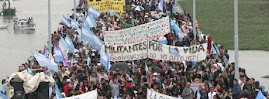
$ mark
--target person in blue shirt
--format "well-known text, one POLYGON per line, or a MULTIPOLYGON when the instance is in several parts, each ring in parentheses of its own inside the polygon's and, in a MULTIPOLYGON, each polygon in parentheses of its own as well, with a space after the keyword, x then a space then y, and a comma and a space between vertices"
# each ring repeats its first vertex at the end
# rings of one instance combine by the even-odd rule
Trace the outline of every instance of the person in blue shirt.
POLYGON ((232 93, 233 99, 239 99, 240 97, 241 88, 239 84, 238 85, 238 80, 236 79, 234 79, 233 82, 234 85, 232 89, 232 93))

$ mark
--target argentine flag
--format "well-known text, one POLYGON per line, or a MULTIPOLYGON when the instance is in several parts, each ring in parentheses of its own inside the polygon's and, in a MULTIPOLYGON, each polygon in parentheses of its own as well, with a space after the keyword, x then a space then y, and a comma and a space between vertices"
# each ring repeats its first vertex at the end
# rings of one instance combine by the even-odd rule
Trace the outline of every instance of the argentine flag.
POLYGON ((108 52, 106 53, 105 54, 101 56, 100 63, 103 64, 103 65, 107 71, 108 73, 109 71, 111 66, 110 65, 110 56, 108 52))
POLYGON ((73 19, 71 19, 71 27, 75 29, 79 28, 78 23, 79 25, 78 21, 77 21, 73 19))
POLYGON ((84 20, 84 24, 86 22, 87 25, 91 27, 96 27, 97 25, 97 24, 93 16, 91 15, 93 14, 89 14, 85 21, 84 20))
POLYGON ((73 44, 72 39, 68 36, 70 35, 66 35, 65 40, 68 45, 69 45, 70 49, 71 50, 75 51, 75 48, 73 44))
POLYGON ((103 43, 98 36, 97 36, 93 33, 91 31, 87 24, 87 23, 84 22, 82 26, 82 39, 88 42, 91 46, 99 51, 100 51, 103 44, 103 43))
POLYGON ((162 44, 163 44, 167 45, 168 43, 166 37, 162 36, 156 41, 158 42, 162 44))
POLYGON ((177 35, 182 38, 184 38, 185 35, 182 31, 176 24, 174 20, 170 20, 171 22, 171 27, 175 34, 176 35, 177 35))
POLYGON ((97 10, 91 5, 89 5, 88 12, 88 14, 93 14, 91 15, 95 18, 98 18, 100 15, 102 13, 97 10))
MULTIPOLYGON (((65 39, 61 37, 59 41, 59 47, 62 51, 65 56, 66 59, 67 57, 67 53, 70 52, 74 53, 74 48, 73 48, 67 43, 65 39)), ((69 41, 69 43, 72 43, 72 41, 69 41)))
POLYGON ((261 90, 260 90, 257 95, 255 99, 266 99, 266 98, 262 92, 261 90))
POLYGON ((34 56, 38 62, 40 66, 44 67, 48 67, 47 68, 56 72, 58 72, 58 66, 55 62, 50 60, 50 59, 43 55, 37 52, 32 52, 34 56))
POLYGON ((55 91, 57 99, 62 99, 62 96, 59 90, 56 82, 54 82, 55 91))
POLYGON ((59 47, 60 46, 55 45, 54 48, 54 55, 53 55, 56 63, 57 62, 61 62, 62 61, 64 65, 65 66, 69 66, 62 52, 59 47))
POLYGON ((161 0, 159 3, 157 8, 159 9, 157 10, 163 11, 163 0, 161 0))
POLYGON ((71 26, 71 24, 66 15, 63 15, 63 17, 60 23, 61 25, 65 25, 69 27, 71 26))
POLYGON ((172 55, 176 56, 180 56, 179 52, 174 48, 170 48, 170 51, 172 55))

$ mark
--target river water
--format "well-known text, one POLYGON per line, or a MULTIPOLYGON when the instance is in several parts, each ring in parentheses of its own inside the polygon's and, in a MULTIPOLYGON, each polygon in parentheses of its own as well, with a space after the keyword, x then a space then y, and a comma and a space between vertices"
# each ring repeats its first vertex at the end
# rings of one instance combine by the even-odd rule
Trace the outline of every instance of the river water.
MULTIPOLYGON (((17 13, 17 17, 20 18, 26 18, 30 17, 30 16, 34 18, 36 25, 36 30, 34 31, 17 31, 19 30, 14 31, 13 26, 13 20, 11 16, 11 18, 0 16, 0 25, 4 25, 7 24, 9 25, 8 29, 4 29, 0 30, 0 68, 1 66, 0 73, 0 79, 12 73, 17 70, 19 65, 25 62, 26 62, 27 58, 32 54, 29 52, 41 49, 43 49, 43 45, 47 43, 48 37, 47 38, 48 30, 48 25, 47 27, 48 21, 48 0, 15 0, 14 3, 18 12, 17 13)), ((51 11, 52 27, 52 31, 57 30, 63 14, 71 13, 71 10, 73 6, 73 0, 51 0, 51 11)))
MULTIPOLYGON (((19 65, 25 62, 30 55, 30 52, 33 51, 43 49, 43 45, 46 44, 48 31, 47 28, 47 11, 48 6, 47 4, 47 0, 18 0, 20 1, 15 1, 15 5, 18 11, 17 13, 17 17, 22 18, 33 17, 36 23, 36 31, 14 31, 12 18, 9 18, 0 16, 0 25, 8 24, 9 25, 8 29, 0 30, 0 68, 1 66, 0 73, 0 79, 4 78, 17 70, 19 65)), ((269 64, 269 52, 259 51, 240 51, 239 55, 240 57, 239 61, 240 66, 246 69, 248 76, 252 77, 260 81, 262 85, 263 85, 269 88, 269 80, 261 78, 260 76, 269 75, 269 72, 267 68, 269 64)), ((59 26, 59 22, 61 21, 63 14, 71 13, 71 9, 73 6, 73 0, 51 0, 52 18, 52 31, 56 30, 59 26)), ((229 53, 232 61, 234 58, 234 52, 230 51, 229 53)))

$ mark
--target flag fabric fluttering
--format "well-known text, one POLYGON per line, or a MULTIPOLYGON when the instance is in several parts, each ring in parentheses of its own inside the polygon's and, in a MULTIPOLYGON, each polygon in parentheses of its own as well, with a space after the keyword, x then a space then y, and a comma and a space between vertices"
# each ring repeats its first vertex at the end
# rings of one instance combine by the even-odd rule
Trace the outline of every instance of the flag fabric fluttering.
POLYGON ((71 27, 75 29, 79 28, 78 23, 79 25, 78 21, 77 21, 73 19, 71 19, 71 27))
POLYGON ((98 36, 97 36, 93 33, 92 33, 90 29, 85 22, 84 22, 82 26, 82 39, 88 42, 91 46, 99 51, 100 51, 103 44, 103 43, 98 36))
POLYGON ((86 16, 82 13, 77 13, 75 14, 77 18, 82 18, 82 19, 86 16))
POLYGON ((62 25, 66 25, 64 26, 70 27, 71 25, 71 24, 66 15, 63 15, 63 17, 60 23, 62 25))
POLYGON ((180 56, 179 52, 174 48, 170 48, 171 55, 172 54, 175 56, 180 56))
POLYGON ((103 64, 103 65, 108 73, 109 71, 111 66, 110 65, 110 56, 108 52, 105 53, 105 54, 101 56, 100 63, 103 64))
POLYGON ((54 84, 56 96, 57 99, 62 99, 62 96, 59 90, 56 82, 54 84))
POLYGON ((132 57, 132 69, 134 73, 136 69, 136 68, 134 60, 134 57, 132 57))
POLYGON ((8 84, 2 84, 2 91, 4 95, 6 92, 6 85, 8 84))
POLYGON ((75 51, 75 49, 72 39, 68 36, 70 35, 66 35, 65 40, 67 44, 68 44, 70 48, 68 49, 72 50, 73 53, 75 51))
MULTIPOLYGON (((59 41, 59 47, 62 51, 66 59, 68 59, 67 55, 68 53, 69 52, 74 53, 74 49, 75 50, 73 46, 73 48, 67 43, 65 39, 61 37, 59 41)), ((73 41, 69 41, 70 44, 72 44, 72 42, 73 41)), ((70 38, 68 39, 70 40, 70 38)))
POLYGON ((87 66, 90 66, 91 62, 91 60, 90 56, 88 56, 87 61, 87 66))
POLYGON ((166 37, 162 36, 156 41, 162 44, 166 44, 164 45, 168 44, 167 39, 166 37))
POLYGON ((69 66, 60 48, 56 45, 54 47, 54 56, 53 54, 55 61, 56 62, 63 62, 64 66, 69 66))
POLYGON ((171 27, 175 34, 176 35, 178 35, 178 37, 184 38, 185 35, 175 22, 174 20, 170 20, 171 27))
POLYGON ((0 98, 3 99, 9 99, 6 95, 0 92, 0 98))
POLYGON ((84 24, 86 21, 86 24, 90 27, 96 27, 97 25, 97 24, 92 14, 89 14, 85 21, 84 20, 84 24))
POLYGON ((260 90, 257 95, 255 99, 266 99, 266 98, 262 92, 261 90, 260 90))
POLYGON ((97 10, 91 5, 89 5, 88 12, 88 14, 93 14, 91 15, 95 18, 98 18, 101 14, 101 12, 97 10))
POLYGON ((35 75, 30 68, 26 67, 26 69, 27 73, 31 75, 32 76, 34 76, 35 75))
POLYGON ((116 13, 112 10, 109 11, 109 12, 111 16, 115 16, 119 18, 120 16, 120 15, 116 13))
POLYGON ((163 11, 163 0, 161 0, 159 3, 157 8, 159 9, 157 10, 163 11))
POLYGON ((32 53, 37 61, 38 61, 39 65, 43 67, 47 67, 47 68, 56 72, 58 72, 58 66, 55 62, 50 60, 50 59, 43 55, 37 52, 32 52, 32 53))

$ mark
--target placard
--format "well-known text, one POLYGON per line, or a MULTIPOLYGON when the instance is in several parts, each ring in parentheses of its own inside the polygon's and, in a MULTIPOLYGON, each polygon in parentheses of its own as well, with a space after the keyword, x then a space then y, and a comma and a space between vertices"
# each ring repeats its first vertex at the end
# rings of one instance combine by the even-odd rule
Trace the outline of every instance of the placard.
POLYGON ((111 31, 104 31, 104 40, 105 44, 110 45, 125 45, 136 44, 149 40, 149 41, 155 39, 159 38, 164 35, 170 32, 170 24, 169 17, 165 17, 156 21, 151 22, 141 25, 136 26, 134 27, 121 30, 111 31))
POLYGON ((125 0, 89 0, 88 2, 88 6, 89 4, 91 5, 96 9, 101 12, 103 13, 107 12, 111 10, 113 11, 121 14, 121 13, 125 12, 124 9, 125 4, 125 0))

